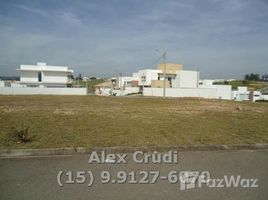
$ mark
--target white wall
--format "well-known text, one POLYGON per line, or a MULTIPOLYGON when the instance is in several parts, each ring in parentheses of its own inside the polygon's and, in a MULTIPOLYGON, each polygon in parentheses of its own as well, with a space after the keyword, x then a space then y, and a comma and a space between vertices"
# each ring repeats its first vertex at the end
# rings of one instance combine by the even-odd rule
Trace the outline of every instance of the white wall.
POLYGON ((248 90, 248 88, 244 86, 239 86, 241 87, 237 87, 238 92, 241 93, 246 93, 248 90))
POLYGON ((268 100, 268 95, 264 95, 260 93, 262 92, 258 91, 254 91, 253 94, 253 102, 255 102, 257 100, 268 100))
POLYGON ((61 83, 66 84, 67 82, 67 72, 42 72, 42 81, 40 82, 38 82, 38 72, 36 71, 21 71, 20 81, 23 83, 23 82, 28 83, 40 83, 44 82, 51 83, 61 83))
POLYGON ((67 72, 49 72, 46 71, 42 72, 42 82, 53 83, 62 83, 66 84, 67 82, 67 72))
POLYGON ((38 82, 38 72, 36 71, 21 71, 20 74, 20 81, 23 82, 38 82))
POLYGON ((232 99, 237 100, 235 101, 240 101, 249 100, 249 92, 242 92, 236 91, 232 91, 232 99))
POLYGON ((118 80, 118 86, 119 88, 123 87, 127 85, 127 82, 131 82, 133 79, 133 77, 120 77, 118 78, 119 82, 118 80))
POLYGON ((25 86, 18 83, 14 82, 16 83, 11 83, 10 86, 13 87, 23 87, 25 86))
POLYGON ((262 99, 264 100, 268 100, 268 95, 262 95, 262 99))
POLYGON ((134 93, 138 93, 139 91, 139 87, 126 87, 125 90, 114 90, 111 92, 116 93, 116 96, 124 96, 128 94, 134 93))
POLYGON ((239 101, 249 100, 249 93, 251 92, 247 91, 247 87, 238 87, 236 91, 232 91, 232 99, 236 99, 234 100, 239 101))
POLYGON ((177 88, 197 88, 198 84, 198 72, 196 71, 191 71, 182 70, 178 71, 178 72, 174 82, 174 87, 177 88))
POLYGON ((232 98, 232 86, 230 85, 214 85, 217 90, 217 97, 218 99, 222 99, 231 100, 232 98))
MULTIPOLYGON (((195 97, 208 98, 212 98, 216 99, 217 97, 217 89, 215 88, 174 88, 166 88, 166 97, 195 97)), ((143 91, 144 96, 163 96, 163 88, 144 88, 144 93, 143 91)))
POLYGON ((133 73, 132 76, 133 80, 134 80, 138 81, 139 79, 139 73, 133 73))
POLYGON ((217 99, 222 99, 231 100, 232 98, 232 86, 230 85, 213 85, 207 84, 209 85, 199 85, 199 88, 202 89, 209 88, 213 88, 217 89, 217 99))
POLYGON ((18 87, 0 87, 0 95, 86 95, 86 88, 36 88, 18 87))
POLYGON ((65 72, 70 71, 67 66, 49 66, 45 64, 47 63, 37 63, 37 65, 21 65, 20 68, 22 70, 38 71, 48 71, 46 70, 53 71, 60 71, 65 72))
POLYGON ((261 100, 261 96, 262 96, 260 91, 254 91, 253 94, 253 102, 255 102, 257 100, 261 100))

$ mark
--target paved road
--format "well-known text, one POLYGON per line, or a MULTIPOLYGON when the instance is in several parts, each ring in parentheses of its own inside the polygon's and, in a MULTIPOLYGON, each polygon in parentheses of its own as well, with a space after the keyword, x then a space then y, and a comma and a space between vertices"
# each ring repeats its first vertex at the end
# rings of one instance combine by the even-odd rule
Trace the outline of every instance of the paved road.
MULTIPOLYGON (((229 199, 259 199, 268 199, 268 151, 235 151, 231 152, 221 151, 205 152, 183 152, 179 153, 179 160, 178 164, 136 164, 131 158, 133 154, 127 154, 128 160, 127 164, 88 164, 89 155, 42 157, 0 159, 0 200, 13 199, 58 199, 56 200, 65 199, 75 200, 82 199, 229 199), (109 171, 112 177, 111 180, 117 180, 115 174, 119 171, 155 171, 159 170, 161 175, 163 176, 174 170, 180 172, 184 170, 193 171, 209 171, 212 178, 221 178, 225 175, 229 176, 233 175, 248 179, 258 179, 257 183, 258 187, 251 188, 235 187, 227 188, 225 184, 223 188, 209 187, 202 182, 200 188, 196 182, 195 188, 183 190, 183 185, 179 183, 172 184, 167 180, 158 179, 155 184, 131 184, 127 183, 121 184, 109 182, 108 184, 100 184, 100 173, 104 170, 109 171), (58 186, 57 175, 62 169, 65 172, 88 171, 92 171, 95 180, 92 186, 88 188, 87 184, 64 184, 67 180, 67 176, 63 173, 61 176, 61 180, 63 187, 58 186)), ((90 179, 87 173, 86 183, 88 183, 90 179)), ((242 185, 246 186, 246 181, 242 185)))

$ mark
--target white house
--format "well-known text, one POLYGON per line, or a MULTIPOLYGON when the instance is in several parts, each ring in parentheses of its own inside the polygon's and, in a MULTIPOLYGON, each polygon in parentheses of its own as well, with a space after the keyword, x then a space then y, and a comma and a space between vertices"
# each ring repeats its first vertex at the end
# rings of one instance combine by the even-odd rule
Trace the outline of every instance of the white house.
POLYGON ((249 100, 249 96, 250 92, 249 92, 247 87, 238 87, 237 90, 233 91, 233 99, 237 101, 240 101, 249 100))
POLYGON ((262 90, 258 91, 254 91, 253 94, 253 102, 257 101, 258 100, 268 100, 268 88, 263 88, 262 90))
POLYGON ((160 73, 163 71, 159 70, 146 69, 142 70, 139 70, 139 77, 138 82, 139 80, 138 85, 141 86, 151 86, 152 80, 158 80, 158 73, 160 73))
POLYGON ((265 88, 261 90, 262 98, 264 100, 268 100, 268 88, 265 88))
POLYGON ((5 81, 0 80, 0 87, 5 87, 5 81))
MULTIPOLYGON (((180 68, 177 67, 175 72, 166 74, 166 79, 171 84, 167 85, 166 83, 166 97, 197 97, 208 98, 232 100, 232 89, 231 85, 213 85, 213 81, 205 81, 205 84, 199 85, 199 81, 200 75, 199 71, 195 71, 183 70, 182 67, 180 68)), ((140 70, 139 72, 140 76, 145 77, 144 86, 150 86, 144 89, 143 96, 163 96, 163 82, 155 87, 156 84, 151 84, 153 80, 163 81, 164 80, 163 76, 163 72, 160 70, 140 70)), ((139 81, 142 81, 141 77, 139 81)))
POLYGON ((199 84, 198 85, 199 79, 199 72, 197 71, 179 70, 181 71, 178 71, 174 81, 174 88, 197 88, 199 84))
POLYGON ((118 80, 118 88, 132 87, 131 86, 131 84, 133 80, 133 77, 130 77, 127 76, 123 77, 119 77, 118 80))
POLYGON ((47 63, 37 63, 37 65, 21 65, 20 68, 16 70, 20 71, 20 84, 29 87, 66 87, 68 86, 66 85, 71 83, 71 81, 70 77, 73 72, 74 71, 67 68, 69 67, 65 66, 49 66, 45 64, 47 63))
POLYGON ((253 94, 253 102, 256 102, 258 100, 262 100, 262 95, 260 91, 254 91, 253 94))
POLYGON ((108 88, 104 88, 103 85, 98 86, 106 90, 110 89, 108 93, 105 93, 99 89, 96 90, 98 95, 109 95, 122 96, 126 95, 140 92, 145 96, 163 96, 164 92, 166 97, 191 97, 204 98, 232 100, 232 85, 214 85, 213 83, 219 80, 204 80, 200 81, 200 75, 199 71, 183 70, 183 64, 175 64, 169 63, 165 64, 161 64, 157 65, 157 69, 149 69, 139 70, 138 73, 133 73, 132 77, 122 77, 112 78, 108 88))

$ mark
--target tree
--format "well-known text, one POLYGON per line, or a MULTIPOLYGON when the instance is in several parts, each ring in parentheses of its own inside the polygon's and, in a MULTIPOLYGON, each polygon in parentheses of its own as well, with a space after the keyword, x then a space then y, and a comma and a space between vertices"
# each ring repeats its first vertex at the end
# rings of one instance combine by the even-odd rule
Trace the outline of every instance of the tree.
POLYGON ((72 73, 70 76, 69 74, 70 79, 73 80, 75 79, 72 73))
POLYGON ((244 77, 245 80, 252 81, 259 81, 260 80, 260 76, 261 75, 252 73, 250 74, 246 74, 244 77))
POLYGON ((82 75, 80 73, 77 78, 76 76, 76 80, 82 80, 82 75))
POLYGON ((268 74, 264 74, 263 76, 262 74, 262 81, 268 81, 268 74))

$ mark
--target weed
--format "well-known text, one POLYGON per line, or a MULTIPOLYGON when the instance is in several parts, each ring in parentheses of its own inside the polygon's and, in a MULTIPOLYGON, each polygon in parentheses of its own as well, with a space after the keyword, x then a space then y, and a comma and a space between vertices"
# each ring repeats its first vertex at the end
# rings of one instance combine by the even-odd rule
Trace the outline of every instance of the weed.
POLYGON ((22 122, 20 127, 14 130, 14 129, 12 130, 10 134, 11 138, 18 143, 24 143, 31 142, 33 138, 30 134, 30 128, 29 126, 25 126, 23 122, 22 122))

